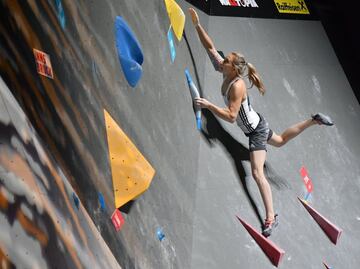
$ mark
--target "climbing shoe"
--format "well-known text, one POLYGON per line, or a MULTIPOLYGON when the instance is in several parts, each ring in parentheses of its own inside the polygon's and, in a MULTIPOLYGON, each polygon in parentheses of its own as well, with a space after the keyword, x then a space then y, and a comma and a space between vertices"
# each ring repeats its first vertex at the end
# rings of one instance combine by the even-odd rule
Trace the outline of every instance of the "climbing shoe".
POLYGON ((265 219, 265 221, 262 232, 262 235, 266 237, 269 237, 273 231, 278 225, 278 216, 276 213, 274 217, 272 220, 265 219))
POLYGON ((314 115, 311 115, 312 119, 321 124, 328 125, 326 126, 330 126, 334 125, 334 124, 329 116, 325 115, 321 113, 318 113, 314 115))

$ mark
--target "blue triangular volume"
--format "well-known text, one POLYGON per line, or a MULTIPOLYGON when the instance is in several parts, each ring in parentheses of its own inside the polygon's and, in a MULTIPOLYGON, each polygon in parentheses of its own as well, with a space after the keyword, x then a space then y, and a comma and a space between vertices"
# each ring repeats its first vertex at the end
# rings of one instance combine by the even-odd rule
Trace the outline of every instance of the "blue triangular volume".
POLYGON ((142 74, 142 64, 144 59, 141 47, 135 35, 127 24, 121 16, 117 16, 115 20, 115 33, 116 45, 119 59, 122 69, 127 80, 131 87, 135 87, 138 82, 141 78, 142 74))

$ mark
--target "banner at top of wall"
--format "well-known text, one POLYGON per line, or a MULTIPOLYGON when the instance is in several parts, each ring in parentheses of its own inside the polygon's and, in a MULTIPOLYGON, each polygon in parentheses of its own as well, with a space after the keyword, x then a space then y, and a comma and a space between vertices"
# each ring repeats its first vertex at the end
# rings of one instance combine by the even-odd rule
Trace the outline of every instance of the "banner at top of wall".
POLYGON ((209 15, 216 16, 226 16, 243 17, 264 18, 289 19, 304 20, 320 20, 315 10, 312 5, 310 0, 186 0, 209 15))

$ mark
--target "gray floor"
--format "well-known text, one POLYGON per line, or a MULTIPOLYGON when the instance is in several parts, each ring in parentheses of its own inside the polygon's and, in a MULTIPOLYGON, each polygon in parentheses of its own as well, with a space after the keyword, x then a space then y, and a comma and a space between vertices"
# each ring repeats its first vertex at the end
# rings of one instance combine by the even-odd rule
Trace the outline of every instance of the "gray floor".
MULTIPOLYGON (((6 27, 1 29, 4 64, 0 66, 0 74, 67 175, 86 209, 122 268, 270 268, 272 264, 236 219, 237 214, 258 229, 264 214, 260 196, 251 176, 247 140, 237 126, 228 124, 204 110, 204 132, 197 132, 190 96, 184 73, 185 67, 189 69, 203 95, 217 104, 222 105, 220 93, 221 76, 214 71, 195 33, 188 16, 185 27, 186 38, 176 44, 177 55, 175 63, 171 64, 166 34, 170 26, 163 0, 107 1, 64 1, 66 25, 63 30, 57 21, 54 1, 16 5, 6 1, 0 4, 6 27), (112 185, 104 123, 102 112, 105 107, 157 171, 148 191, 136 200, 125 215, 126 223, 120 232, 115 232, 109 219, 113 209, 112 185), (123 16, 138 37, 144 51, 143 78, 135 89, 129 88, 117 59, 113 31, 114 18, 118 15, 123 16), (34 69, 32 51, 35 46, 50 54, 56 79, 52 81, 39 77, 34 69), (97 190, 105 194, 107 209, 104 214, 97 214, 97 190), (164 229, 165 239, 161 242, 155 237, 158 226, 164 229)), ((240 51, 254 64, 264 80, 268 92, 262 98, 255 89, 249 90, 254 108, 265 116, 273 130, 279 133, 287 127, 319 111, 331 115, 336 124, 332 127, 315 127, 305 131, 300 137, 279 149, 269 147, 266 167, 272 184, 275 207, 280 216, 280 226, 271 239, 287 252, 279 268, 322 268, 322 260, 335 268, 355 268, 360 261, 357 255, 360 249, 359 170, 360 143, 358 138, 360 109, 320 22, 264 19, 208 17, 199 11, 202 25, 207 29, 218 49, 225 52, 240 51), (303 164, 307 167, 314 184, 314 192, 310 199, 310 204, 344 230, 338 244, 333 245, 297 200, 297 196, 303 197, 306 191, 298 171, 303 164)), ((178 0, 186 15, 189 4, 178 0)))

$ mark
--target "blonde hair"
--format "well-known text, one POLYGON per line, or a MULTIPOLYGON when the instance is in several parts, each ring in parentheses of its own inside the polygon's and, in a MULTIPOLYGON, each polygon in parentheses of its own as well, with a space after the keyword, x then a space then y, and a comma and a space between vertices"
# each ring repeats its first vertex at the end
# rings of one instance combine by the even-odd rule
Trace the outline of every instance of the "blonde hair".
POLYGON ((254 66, 250 63, 245 61, 245 60, 244 56, 238 53, 234 52, 231 53, 234 57, 232 62, 235 68, 238 75, 243 76, 245 72, 246 66, 248 70, 249 71, 247 75, 252 88, 254 84, 258 89, 261 95, 265 95, 265 90, 264 85, 261 79, 254 66))

